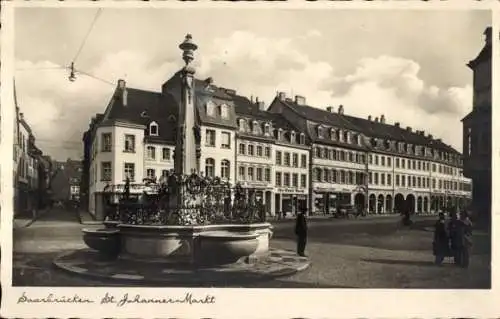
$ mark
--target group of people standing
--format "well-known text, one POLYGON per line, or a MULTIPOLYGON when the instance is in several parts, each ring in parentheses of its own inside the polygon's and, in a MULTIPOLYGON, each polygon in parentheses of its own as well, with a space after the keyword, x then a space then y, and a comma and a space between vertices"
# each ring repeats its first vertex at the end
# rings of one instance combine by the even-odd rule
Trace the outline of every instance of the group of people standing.
POLYGON ((433 253, 435 257, 435 263, 440 266, 443 262, 445 257, 453 257, 454 263, 458 266, 465 268, 469 267, 470 252, 472 245, 472 224, 466 212, 463 211, 458 214, 451 211, 447 220, 444 213, 439 213, 439 218, 435 225, 433 245, 433 253))

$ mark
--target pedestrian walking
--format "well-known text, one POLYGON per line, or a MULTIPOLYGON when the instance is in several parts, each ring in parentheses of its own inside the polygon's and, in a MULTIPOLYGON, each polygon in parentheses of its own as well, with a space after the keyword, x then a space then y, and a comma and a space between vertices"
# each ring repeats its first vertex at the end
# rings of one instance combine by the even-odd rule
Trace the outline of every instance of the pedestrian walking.
POLYGON ((305 211, 302 211, 297 215, 296 220, 295 233, 297 237, 297 253, 300 257, 301 256, 305 257, 305 251, 307 240, 307 222, 305 214, 305 211))
POLYGON ((433 253, 435 257, 435 265, 441 265, 445 257, 449 255, 449 245, 448 234, 446 229, 445 218, 445 213, 439 213, 439 217, 435 225, 433 245, 433 253))

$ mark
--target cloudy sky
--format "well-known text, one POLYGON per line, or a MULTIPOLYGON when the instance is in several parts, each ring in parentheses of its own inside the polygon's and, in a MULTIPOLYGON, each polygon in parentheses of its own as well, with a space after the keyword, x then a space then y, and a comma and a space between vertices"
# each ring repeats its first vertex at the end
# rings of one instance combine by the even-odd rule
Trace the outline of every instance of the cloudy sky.
POLYGON ((105 81, 82 75, 74 82, 67 81, 67 71, 52 68, 62 65, 69 65, 79 50, 98 9, 21 8, 16 10, 15 23, 16 84, 19 104, 35 133, 39 145, 45 153, 60 159, 82 157, 81 137, 93 115, 104 110, 114 89, 114 84, 120 78, 126 79, 128 86, 156 91, 183 63, 178 45, 187 33, 191 33, 199 48, 196 54, 197 77, 213 77, 216 85, 235 89, 242 95, 255 96, 269 104, 278 90, 305 96, 309 105, 321 108, 343 104, 346 113, 361 117, 385 115, 389 123, 397 122, 433 134, 461 151, 462 144, 460 119, 470 110, 472 98, 472 74, 465 64, 479 53, 484 43, 483 31, 491 22, 490 11, 405 11, 254 9, 103 9, 76 60, 75 67, 105 81))

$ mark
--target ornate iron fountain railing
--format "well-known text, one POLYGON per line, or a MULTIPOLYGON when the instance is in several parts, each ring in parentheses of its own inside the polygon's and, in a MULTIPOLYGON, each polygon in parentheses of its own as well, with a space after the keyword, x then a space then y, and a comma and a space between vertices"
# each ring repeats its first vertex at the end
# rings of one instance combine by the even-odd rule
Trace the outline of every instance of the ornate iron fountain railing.
POLYGON ((195 174, 181 176, 171 173, 158 182, 151 180, 145 180, 143 184, 134 184, 134 188, 143 190, 138 199, 133 199, 130 195, 131 184, 128 180, 123 187, 110 185, 105 189, 106 203, 106 220, 138 225, 197 225, 264 222, 266 218, 266 208, 257 198, 255 193, 246 194, 245 190, 238 184, 233 186, 228 182, 216 177, 206 177, 195 174), (113 204, 112 197, 119 193, 119 198, 113 204))

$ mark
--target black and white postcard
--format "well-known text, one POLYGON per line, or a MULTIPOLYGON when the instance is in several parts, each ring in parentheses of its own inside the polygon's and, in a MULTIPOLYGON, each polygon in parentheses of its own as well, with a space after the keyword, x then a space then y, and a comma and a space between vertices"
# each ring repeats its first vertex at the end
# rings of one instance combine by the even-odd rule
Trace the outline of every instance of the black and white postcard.
POLYGON ((493 317, 498 314, 492 244, 496 218, 493 173, 498 150, 493 122, 499 34, 496 3, 420 3, 382 2, 330 3, 120 2, 2 2, 1 101, 1 249, 2 317, 166 317, 243 318, 342 317, 493 317))

